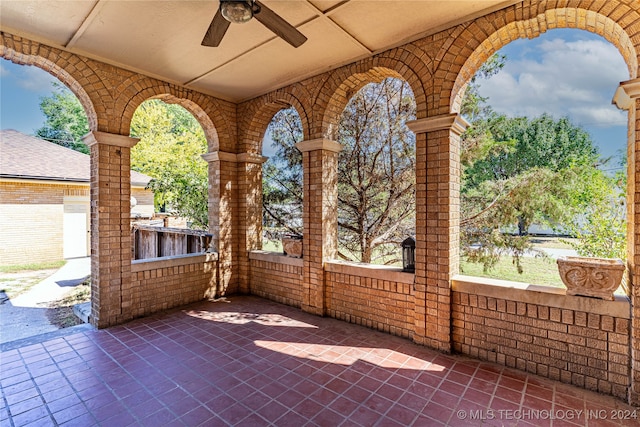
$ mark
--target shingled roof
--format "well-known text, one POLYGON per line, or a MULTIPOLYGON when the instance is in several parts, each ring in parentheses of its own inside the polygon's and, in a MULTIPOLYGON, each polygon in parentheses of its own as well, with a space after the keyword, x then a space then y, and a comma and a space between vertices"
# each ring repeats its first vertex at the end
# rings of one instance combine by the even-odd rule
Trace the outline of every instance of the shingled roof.
MULTIPOLYGON (((35 137, 10 129, 6 130, 0 130, 0 178, 14 178, 80 182, 90 182, 90 156, 35 137)), ((131 186, 146 186, 152 178, 148 176, 135 171, 131 171, 131 186)))

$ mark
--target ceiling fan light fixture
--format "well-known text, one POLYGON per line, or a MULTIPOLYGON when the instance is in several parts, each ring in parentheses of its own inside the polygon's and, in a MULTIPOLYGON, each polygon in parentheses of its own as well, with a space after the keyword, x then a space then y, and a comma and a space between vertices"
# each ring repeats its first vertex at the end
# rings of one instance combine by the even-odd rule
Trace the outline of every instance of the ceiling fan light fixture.
POLYGON ((254 13, 252 1, 220 1, 220 11, 223 17, 228 21, 232 23, 245 23, 252 19, 254 13))

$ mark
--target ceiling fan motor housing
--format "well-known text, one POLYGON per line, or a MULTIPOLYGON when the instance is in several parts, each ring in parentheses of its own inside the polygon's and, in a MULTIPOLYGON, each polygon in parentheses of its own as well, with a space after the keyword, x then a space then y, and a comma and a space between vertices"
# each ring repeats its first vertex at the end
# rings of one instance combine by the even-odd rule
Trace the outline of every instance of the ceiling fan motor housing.
POLYGON ((252 19, 252 17, 260 11, 260 6, 252 0, 220 0, 220 11, 223 17, 228 21, 232 23, 245 23, 252 19))

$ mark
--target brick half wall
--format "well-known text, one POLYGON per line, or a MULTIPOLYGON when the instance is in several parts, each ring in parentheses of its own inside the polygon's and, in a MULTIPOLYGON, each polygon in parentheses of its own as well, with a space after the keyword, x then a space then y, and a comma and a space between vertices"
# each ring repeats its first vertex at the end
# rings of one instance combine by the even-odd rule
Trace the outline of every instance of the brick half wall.
POLYGON ((583 297, 566 296, 563 289, 457 275, 452 284, 453 292, 452 317, 452 345, 455 352, 490 361, 589 389, 612 395, 626 400, 629 383, 630 352, 629 348, 630 330, 630 303, 627 297, 617 297, 615 302, 583 297))
POLYGON ((414 326, 414 313, 415 305, 413 284, 415 276, 411 273, 404 273, 397 268, 366 264, 359 264, 335 261, 325 262, 325 300, 327 316, 408 338, 412 337, 414 326))
POLYGON ((122 311, 130 310, 132 318, 145 316, 160 311, 214 297, 217 285, 218 265, 218 258, 216 253, 183 255, 132 261, 131 268, 131 300, 123 302, 122 311))
POLYGON ((250 267, 250 293, 255 295, 294 307, 300 308, 302 303, 303 277, 303 260, 301 259, 288 257, 283 254, 273 252, 259 251, 253 251, 249 253, 250 267))

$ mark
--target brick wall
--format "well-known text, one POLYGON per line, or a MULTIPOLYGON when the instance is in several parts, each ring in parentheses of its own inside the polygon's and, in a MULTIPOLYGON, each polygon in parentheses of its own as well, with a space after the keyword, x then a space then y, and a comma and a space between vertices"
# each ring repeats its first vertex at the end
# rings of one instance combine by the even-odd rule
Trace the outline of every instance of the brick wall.
POLYGON ((630 382, 629 374, 630 356, 630 307, 628 298, 618 297, 615 302, 590 298, 566 296, 562 289, 461 276, 453 280, 452 343, 454 351, 604 393, 625 399, 630 382))
POLYGON ((415 304, 413 286, 414 274, 401 272, 396 268, 391 268, 375 265, 344 263, 337 261, 325 262, 325 295, 326 315, 338 319, 365 326, 407 338, 412 336, 414 329, 414 310, 415 304))
POLYGON ((214 296, 217 284, 217 254, 213 253, 208 254, 186 255, 168 257, 149 260, 136 260, 131 263, 131 300, 123 302, 123 309, 133 318, 145 316, 160 311, 198 301, 214 296))
MULTIPOLYGON (((414 325, 414 307, 413 274, 401 272, 396 268, 382 266, 329 261, 324 264, 324 288, 323 297, 326 310, 324 315, 408 338, 412 336, 414 325)), ((273 252, 255 251, 250 253, 251 273, 251 294, 292 306, 300 308, 303 301, 303 260, 289 257, 273 252)))
POLYGON ((0 265, 13 265, 34 262, 45 262, 63 260, 63 221, 64 209, 63 202, 65 196, 78 194, 86 196, 88 201, 88 185, 81 186, 65 185, 8 180, 0 182, 0 250, 0 265))
POLYGON ((302 303, 303 275, 303 259, 287 257, 282 254, 270 252, 254 251, 249 254, 250 264, 250 282, 251 284, 250 293, 264 298, 272 300, 295 307, 300 308, 302 303))
POLYGON ((208 198, 208 207, 209 231, 213 236, 213 245, 219 256, 219 291, 220 295, 231 294, 238 291, 238 278, 233 266, 238 262, 238 242, 243 236, 238 235, 238 201, 236 184, 237 180, 237 166, 235 154, 222 152, 203 154, 203 158, 209 163, 208 172, 209 191, 208 198))
POLYGON ((0 204, 0 265, 12 265, 58 261, 63 259, 63 204, 44 204, 36 205, 14 204, 0 204))

